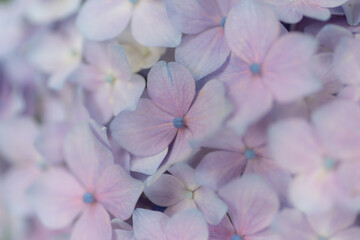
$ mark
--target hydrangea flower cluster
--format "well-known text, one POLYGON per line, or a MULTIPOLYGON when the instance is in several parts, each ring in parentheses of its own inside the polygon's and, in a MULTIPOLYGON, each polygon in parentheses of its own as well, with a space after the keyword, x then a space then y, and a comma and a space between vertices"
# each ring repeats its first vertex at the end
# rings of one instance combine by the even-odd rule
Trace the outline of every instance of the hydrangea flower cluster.
POLYGON ((0 240, 356 240, 360 240, 360 0, 46 0, 0 0, 0 240))

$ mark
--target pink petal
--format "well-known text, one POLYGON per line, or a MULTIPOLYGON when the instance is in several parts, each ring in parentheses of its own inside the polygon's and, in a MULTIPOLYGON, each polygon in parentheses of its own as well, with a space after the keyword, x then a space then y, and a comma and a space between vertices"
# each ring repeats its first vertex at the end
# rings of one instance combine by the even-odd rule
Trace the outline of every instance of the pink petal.
POLYGON ((77 125, 71 130, 67 136, 64 144, 65 158, 68 167, 88 191, 92 192, 94 189, 94 184, 102 170, 106 168, 108 165, 113 163, 113 157, 108 145, 105 144, 94 134, 98 131, 106 135, 106 129, 101 129, 99 125, 93 124, 91 126, 90 122, 84 122, 77 125))
POLYGON ((157 205, 162 206, 172 206, 185 199, 185 192, 187 191, 183 183, 177 178, 171 175, 167 174, 163 174, 152 184, 146 187, 144 191, 145 195, 149 198, 149 200, 157 205))
POLYGON ((77 17, 76 22, 77 26, 85 37, 91 40, 97 41, 101 41, 109 39, 114 37, 120 34, 127 26, 131 16, 133 6, 129 1, 125 0, 92 0, 86 2, 82 7, 77 17))
POLYGON ((164 213, 169 216, 172 216, 178 213, 180 213, 187 210, 192 209, 197 209, 196 203, 195 203, 194 199, 187 199, 187 198, 183 200, 174 205, 167 208, 166 209, 164 213))
POLYGON ((188 190, 195 190, 198 186, 198 185, 195 181, 195 170, 186 163, 178 163, 169 168, 168 170, 171 174, 177 178, 185 185, 188 190))
POLYGON ((165 7, 164 3, 161 1, 140 1, 136 7, 133 18, 131 24, 132 33, 135 39, 140 43, 146 46, 157 47, 174 47, 178 46, 181 40, 181 33, 170 23, 165 7))
POLYGON ((148 92, 150 97, 158 107, 175 117, 183 117, 189 109, 190 106, 194 98, 195 92, 195 82, 190 72, 182 65, 178 63, 168 63, 161 61, 153 66, 148 76, 148 92))
POLYGON ((273 105, 273 98, 271 94, 264 84, 260 81, 246 77, 242 79, 237 79, 237 82, 233 84, 227 84, 226 83, 230 100, 234 103, 236 110, 232 116, 229 120, 229 126, 233 129, 239 134, 243 134, 249 126, 257 121, 267 113, 270 111, 273 105))
POLYGON ((219 151, 215 151, 206 155, 202 160, 196 169, 196 179, 199 184, 207 186, 215 190, 217 190, 232 180, 240 176, 244 170, 247 162, 245 158, 240 153, 236 152, 219 151))
POLYGON ((71 79, 83 87, 87 90, 94 91, 104 83, 104 81, 105 77, 103 72, 102 72, 97 68, 93 66, 88 65, 81 63, 77 68, 73 74, 71 75, 71 79))
POLYGON ((106 51, 107 55, 109 59, 110 69, 104 69, 106 72, 106 70, 110 71, 110 70, 114 71, 115 75, 117 79, 123 81, 127 81, 131 80, 132 76, 132 74, 130 66, 128 62, 125 50, 121 45, 117 44, 111 44, 107 46, 106 51))
POLYGON ((308 222, 304 215, 299 210, 295 209, 284 209, 279 213, 275 219, 273 224, 274 230, 278 232, 283 239, 302 240, 311 240, 316 239, 316 234, 311 227, 308 222))
POLYGON ((209 240, 229 239, 235 234, 233 226, 228 216, 225 216, 222 220, 218 225, 208 225, 209 229, 209 240))
POLYGON ((223 28, 219 26, 215 28, 210 29, 196 35, 187 35, 183 37, 180 45, 176 48, 175 53, 175 57, 176 61, 185 65, 192 71, 193 75, 196 80, 200 79, 209 74, 213 72, 222 66, 230 53, 230 49, 226 42, 223 28))
POLYGON ((192 240, 208 240, 208 228, 206 223, 201 213, 197 210, 187 210, 176 215, 171 218, 167 226, 167 239, 171 239, 192 240))
POLYGON ((216 26, 220 26, 221 21, 223 16, 219 9, 222 4, 218 4, 217 0, 199 0, 195 1, 189 0, 182 0, 181 3, 177 0, 166 0, 164 1, 168 15, 173 25, 178 29, 183 32, 187 34, 195 34, 199 33, 216 26))
POLYGON ((342 82, 346 84, 350 84, 359 85, 360 83, 360 68, 359 64, 360 60, 360 45, 359 41, 354 39, 348 38, 343 38, 340 42, 335 51, 334 60, 335 71, 337 75, 342 82))
POLYGON ((85 101, 85 105, 90 115, 90 117, 100 124, 106 124, 111 120, 113 116, 114 94, 114 90, 112 85, 107 83, 101 85, 94 91, 90 92, 86 92, 85 101))
POLYGON ((328 24, 320 30, 317 36, 317 38, 319 41, 321 46, 326 47, 324 48, 328 51, 335 51, 336 48, 342 38, 352 38, 352 33, 348 29, 332 24, 328 24))
POLYGON ((145 87, 145 81, 143 77, 139 75, 133 74, 130 81, 126 81, 120 80, 116 81, 115 85, 114 86, 114 101, 113 114, 116 115, 121 112, 127 110, 131 110, 129 111, 135 110, 139 99, 142 94, 145 87))
POLYGON ((244 143, 242 137, 235 132, 231 129, 227 127, 223 127, 217 131, 211 138, 206 139, 202 142, 202 146, 204 147, 222 150, 235 151, 235 152, 245 148, 244 143))
POLYGON ((5 174, 2 174, 1 189, 1 193, 4 205, 7 209, 11 215, 17 218, 25 218, 31 215, 33 211, 26 194, 28 190, 41 173, 34 165, 30 167, 13 167, 7 170, 5 174))
POLYGON ((170 218, 163 213, 139 208, 134 211, 133 216, 133 223, 134 233, 137 240, 146 240, 153 239, 162 240, 166 240, 166 227, 170 218))
POLYGON ((216 132, 222 125, 225 119, 228 115, 230 111, 230 107, 228 102, 225 96, 225 88, 221 81, 213 80, 205 84, 205 86, 201 89, 189 111, 185 117, 185 125, 188 127, 192 134, 192 141, 200 141, 210 136, 216 132))
POLYGON ((335 101, 319 109, 313 114, 312 118, 318 134, 327 152, 331 157, 343 159, 353 158, 360 156, 360 130, 359 126, 360 118, 360 110, 359 106, 351 102, 339 101, 335 101))
POLYGON ((111 236, 112 232, 111 229, 110 216, 103 207, 99 204, 94 204, 86 207, 80 218, 78 219, 73 228, 71 235, 70 240, 100 240, 98 239, 107 240, 111 240, 111 236))
POLYGON ((113 215, 118 218, 122 220, 126 220, 130 217, 141 194, 143 190, 143 183, 140 181, 133 178, 124 171, 120 166, 116 165, 111 165, 105 168, 101 174, 97 179, 95 190, 95 196, 98 201, 113 215))
POLYGON ((44 173, 34 184, 31 188, 29 193, 31 201, 33 205, 35 213, 36 213, 43 225, 51 229, 60 229, 70 225, 72 222, 85 206, 82 200, 82 196, 86 190, 82 188, 73 176, 61 168, 51 168, 44 173))
POLYGON ((331 236, 343 229, 350 227, 355 221, 356 217, 356 213, 351 210, 346 209, 341 207, 333 207, 330 211, 320 212, 314 212, 307 214, 308 220, 313 229, 319 234, 317 235, 326 236, 331 236))
POLYGON ((34 143, 37 136, 39 132, 39 127, 32 118, 26 117, 22 117, 20 118, 4 119, 0 121, 0 151, 2 156, 7 160, 15 164, 33 163, 37 160, 39 155, 34 147, 34 143), (18 150, 21 149, 21 151, 18 150))
POLYGON ((227 18, 225 29, 226 38, 230 48, 235 54, 248 64, 255 62, 261 63, 274 41, 276 40, 280 33, 280 25, 276 15, 272 10, 257 2, 250 0, 245 0, 240 2, 232 8, 227 18))
POLYGON ((272 222, 279 208, 279 200, 276 194, 267 186, 263 180, 255 175, 246 175, 241 178, 234 180, 220 189, 219 194, 228 205, 230 211, 229 211, 234 227, 238 233, 247 235, 256 233, 268 227, 272 222))
POLYGON ((322 151, 314 135, 313 130, 307 122, 299 119, 291 119, 291 120, 279 122, 271 126, 269 130, 269 146, 273 155, 273 158, 283 167, 293 173, 305 172, 314 170, 322 163, 322 151))
POLYGON ((358 227, 354 227, 347 229, 340 232, 339 232, 332 237, 331 240, 353 240, 360 236, 360 228, 358 227))
POLYGON ((70 128, 69 124, 65 123, 55 123, 44 126, 40 134, 37 138, 35 142, 35 146, 39 152, 43 157, 45 161, 51 164, 56 164, 61 162, 64 160, 64 156, 63 145, 65 137, 67 133, 70 128))
POLYGON ((317 44, 315 40, 309 36, 301 35, 297 33, 289 33, 279 39, 270 50, 265 60, 263 67, 264 82, 266 85, 274 95, 277 101, 282 102, 288 102, 293 101, 299 98, 315 92, 319 90, 321 86, 320 82, 315 77, 311 69, 310 61, 317 48, 317 44), (284 53, 283 48, 289 49, 284 53), (297 47, 290 47, 294 46, 294 43, 297 47))
POLYGON ((148 99, 140 99, 136 111, 126 111, 121 113, 115 117, 110 126, 112 137, 123 147, 135 155, 144 156, 148 156, 158 154, 168 147, 176 135, 177 129, 174 127, 172 122, 174 118, 173 116, 161 110, 148 99))
POLYGON ((148 157, 146 157, 132 156, 131 161, 131 171, 136 172, 142 173, 148 175, 153 175, 156 171, 165 158, 168 152, 168 148, 165 149, 165 150, 156 155, 148 157))
POLYGON ((208 188, 205 187, 201 187, 195 191, 194 194, 194 199, 197 207, 203 214, 205 219, 209 224, 213 224, 214 225, 219 224, 221 221, 225 216, 227 212, 227 205, 219 198, 215 192, 208 188))

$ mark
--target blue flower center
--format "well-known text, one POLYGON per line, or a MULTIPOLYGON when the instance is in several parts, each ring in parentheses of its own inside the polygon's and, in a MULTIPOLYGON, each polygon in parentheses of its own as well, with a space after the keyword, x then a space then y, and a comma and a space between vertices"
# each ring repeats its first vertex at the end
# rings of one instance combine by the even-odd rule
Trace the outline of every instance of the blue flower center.
POLYGON ((222 19, 220 24, 223 28, 226 22, 227 17, 226 16, 222 18, 222 19))
POLYGON ((183 117, 177 117, 173 119, 173 126, 176 128, 181 128, 185 126, 184 119, 183 117))
POLYGON ((334 168, 336 165, 336 161, 334 159, 330 158, 326 158, 323 162, 324 167, 328 170, 330 170, 334 169, 334 168))
POLYGON ((106 82, 111 84, 115 82, 115 77, 111 76, 112 75, 107 75, 105 79, 106 82))
POLYGON ((232 240, 242 240, 244 239, 240 236, 236 234, 234 234, 231 239, 232 240))
POLYGON ((83 197, 83 202, 89 204, 93 203, 95 202, 95 198, 93 194, 88 192, 84 194, 83 197))
POLYGON ((134 4, 139 0, 128 0, 133 4, 134 4))
POLYGON ((250 149, 246 149, 244 153, 245 157, 249 160, 253 159, 254 157, 255 159, 256 154, 254 150, 250 149))
POLYGON ((318 240, 327 240, 327 238, 323 237, 318 237, 318 240))
POLYGON ((249 68, 250 68, 251 73, 256 74, 260 74, 261 72, 261 65, 258 63, 252 63, 249 68))

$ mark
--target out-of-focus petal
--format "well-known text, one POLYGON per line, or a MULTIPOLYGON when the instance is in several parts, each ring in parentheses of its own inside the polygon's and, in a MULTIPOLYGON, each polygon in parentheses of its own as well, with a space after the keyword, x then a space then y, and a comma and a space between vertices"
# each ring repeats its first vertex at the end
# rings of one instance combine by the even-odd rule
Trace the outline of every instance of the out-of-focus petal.
POLYGON ((64 145, 65 156, 65 160, 69 168, 82 184, 87 191, 92 192, 94 189, 94 185, 100 173, 109 165, 113 163, 113 158, 112 153, 107 145, 106 145, 95 135, 96 131, 106 132, 106 129, 101 129, 99 125, 95 124, 90 124, 90 122, 84 122, 77 125, 70 131, 66 137, 64 145))
POLYGON ((292 120, 283 121, 272 125, 269 130, 269 145, 273 155, 273 158, 283 167, 293 173, 306 172, 316 169, 322 162, 322 151, 314 135, 313 129, 311 127, 308 123, 300 119, 290 119, 292 120))
POLYGON ((187 34, 196 34, 204 31, 208 29, 216 26, 220 26, 221 21, 223 17, 219 7, 219 3, 215 0, 195 0, 197 1, 189 0, 164 0, 167 12, 171 22, 176 28, 183 32, 187 34))
POLYGON ((246 175, 241 178, 234 180, 220 189, 219 194, 226 203, 227 203, 230 210, 229 212, 235 229, 239 233, 247 235, 256 233, 268 227, 272 222, 279 209, 279 199, 273 190, 268 187, 262 179, 254 175, 246 175))
POLYGON ((35 212, 39 218, 43 225, 51 229, 60 229, 64 227, 69 226, 72 222, 85 206, 82 200, 82 197, 85 191, 76 180, 75 178, 66 171, 60 168, 53 168, 48 170, 34 183, 29 192, 29 196, 35 212))
POLYGON ((276 15, 271 9, 253 0, 242 0, 230 10, 225 27, 225 35, 230 48, 236 55, 249 64, 255 62, 259 63, 263 60, 269 49, 280 33, 280 24, 276 15))
POLYGON ((181 33, 171 24, 166 11, 164 3, 161 1, 140 1, 136 7, 133 18, 131 23, 131 27, 134 38, 140 43, 146 46, 157 47, 174 47, 178 46, 181 40, 181 33))
POLYGON ((76 24, 82 34, 87 38, 91 40, 97 41, 101 41, 109 39, 115 37, 121 33, 127 26, 133 11, 132 9, 133 7, 130 1, 126 0, 91 0, 84 3, 77 17, 76 24))
POLYGON ((166 227, 170 218, 163 213, 139 208, 134 211, 133 216, 133 226, 134 230, 135 238, 139 240, 166 240, 166 227))
POLYGON ((101 239, 106 240, 111 240, 111 235, 112 233, 111 228, 110 217, 104 208, 104 207, 97 203, 92 205, 87 206, 81 216, 75 224, 70 237, 70 240, 97 240, 101 239))

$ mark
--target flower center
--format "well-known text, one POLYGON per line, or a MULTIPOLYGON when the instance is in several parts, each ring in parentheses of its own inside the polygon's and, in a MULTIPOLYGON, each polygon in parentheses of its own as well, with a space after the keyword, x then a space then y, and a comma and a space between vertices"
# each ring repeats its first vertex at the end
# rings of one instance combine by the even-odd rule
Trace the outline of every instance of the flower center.
POLYGON ((177 117, 173 119, 173 126, 176 128, 181 128, 185 126, 184 119, 183 117, 177 117))
POLYGON ((255 159, 256 154, 254 150, 252 149, 246 149, 244 153, 245 157, 249 160, 253 159, 254 157, 255 159))
POLYGON ((116 78, 110 75, 107 75, 105 79, 106 82, 110 84, 114 83, 116 79, 116 78))
POLYGON ((261 65, 258 63, 252 63, 249 68, 252 74, 253 74, 257 75, 261 73, 261 65))
POLYGON ((232 240, 242 240, 244 239, 240 236, 236 234, 234 234, 231 239, 232 240))
POLYGON ((89 204, 93 203, 95 202, 95 198, 93 194, 88 192, 86 192, 83 196, 83 202, 89 204))
POLYGON ((193 192, 188 190, 185 192, 185 198, 188 199, 192 199, 193 197, 193 192))
POLYGON ((227 16, 223 17, 220 23, 220 24, 223 28, 226 22, 227 17, 225 17, 227 16))
POLYGON ((137 3, 138 0, 128 0, 133 4, 137 3))
POLYGON ((323 162, 324 167, 328 170, 330 170, 334 169, 334 168, 336 165, 336 161, 334 159, 330 158, 325 158, 325 160, 323 162))

